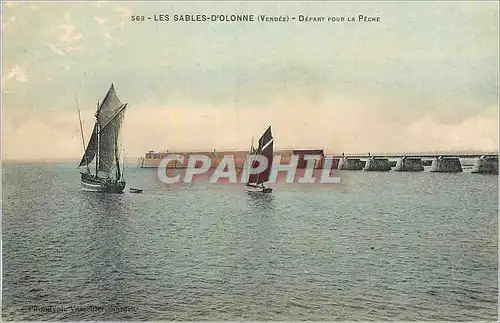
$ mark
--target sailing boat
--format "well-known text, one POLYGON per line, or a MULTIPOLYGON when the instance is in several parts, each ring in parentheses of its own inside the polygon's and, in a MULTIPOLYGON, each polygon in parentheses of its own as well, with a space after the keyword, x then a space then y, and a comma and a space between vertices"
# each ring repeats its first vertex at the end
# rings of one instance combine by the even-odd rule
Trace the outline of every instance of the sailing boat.
MULTIPOLYGON (((257 174, 250 174, 248 181, 246 185, 248 191, 253 192, 272 193, 272 188, 266 186, 263 184, 269 180, 270 173, 273 163, 273 139, 270 125, 259 140, 259 145, 255 150, 252 142, 252 146, 249 155, 260 155, 267 159, 267 168, 263 171, 257 174)), ((257 165, 257 161, 253 161, 252 167, 255 168, 257 165)))
MULTIPOLYGON (((127 103, 123 104, 117 97, 113 83, 101 104, 97 103, 97 110, 94 116, 96 119, 91 137, 78 167, 86 166, 86 171, 80 171, 82 189, 88 191, 112 193, 122 193, 127 183, 123 180, 123 163, 120 158, 121 152, 120 147, 120 131, 124 116, 127 103), (95 173, 92 172, 89 166, 95 158, 95 173)), ((84 143, 83 130, 79 107, 78 110, 83 144, 84 143)))

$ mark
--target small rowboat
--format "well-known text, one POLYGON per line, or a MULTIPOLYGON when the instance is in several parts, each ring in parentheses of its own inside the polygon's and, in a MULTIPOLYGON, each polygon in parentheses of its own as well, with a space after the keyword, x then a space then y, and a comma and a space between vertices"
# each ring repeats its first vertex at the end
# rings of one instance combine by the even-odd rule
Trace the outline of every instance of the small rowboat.
POLYGON ((130 188, 130 193, 142 193, 143 190, 142 189, 130 188))

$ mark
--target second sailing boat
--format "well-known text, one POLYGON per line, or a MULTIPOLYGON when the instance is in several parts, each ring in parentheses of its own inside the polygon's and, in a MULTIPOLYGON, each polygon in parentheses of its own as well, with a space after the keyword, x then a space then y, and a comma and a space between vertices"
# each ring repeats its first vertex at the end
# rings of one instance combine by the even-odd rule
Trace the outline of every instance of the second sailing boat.
MULTIPOLYGON (((270 174, 273 164, 273 141, 274 141, 271 130, 271 126, 269 126, 259 140, 259 146, 254 150, 253 143, 249 155, 260 155, 267 159, 267 165, 266 169, 261 172, 257 174, 250 174, 248 181, 246 184, 247 190, 253 192, 271 193, 273 188, 267 187, 263 184, 269 180, 270 174)), ((255 168, 256 164, 251 167, 255 168)), ((257 161, 252 162, 257 164, 257 161)))
MULTIPOLYGON (((127 103, 123 104, 117 97, 113 83, 102 102, 98 107, 94 116, 96 119, 91 137, 78 167, 86 166, 86 170, 81 172, 81 184, 83 190, 99 192, 114 193, 122 193, 127 183, 123 180, 123 165, 120 158, 121 152, 119 140, 121 128, 127 103), (89 166, 95 158, 95 171, 94 174, 89 166)), ((80 124, 83 142, 83 130, 80 117, 80 124)))

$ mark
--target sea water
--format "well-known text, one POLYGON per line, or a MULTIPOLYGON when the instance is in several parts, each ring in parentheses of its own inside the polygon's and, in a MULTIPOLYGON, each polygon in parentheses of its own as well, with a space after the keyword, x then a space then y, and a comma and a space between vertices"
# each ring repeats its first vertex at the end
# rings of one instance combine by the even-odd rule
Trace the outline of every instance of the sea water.
POLYGON ((3 301, 2 314, 4 320, 198 320, 484 320, 497 320, 498 272, 498 176, 473 174, 466 172, 453 174, 431 173, 340 171, 335 173, 343 178, 340 185, 277 184, 271 194, 247 194, 242 184, 212 185, 206 182, 168 186, 158 181, 155 169, 141 169, 130 163, 124 173, 128 184, 124 194, 103 194, 81 191, 75 163, 3 163, 2 247, 3 257, 3 301), (129 187, 145 189, 142 194, 129 194, 129 187))

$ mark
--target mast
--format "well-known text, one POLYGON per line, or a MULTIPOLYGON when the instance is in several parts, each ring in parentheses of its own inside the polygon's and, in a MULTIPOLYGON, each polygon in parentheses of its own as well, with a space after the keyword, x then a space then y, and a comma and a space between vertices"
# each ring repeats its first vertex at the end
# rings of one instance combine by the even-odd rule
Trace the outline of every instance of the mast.
POLYGON ((75 98, 77 106, 78 113, 80 126, 82 141, 84 153, 86 163, 87 171, 90 172, 90 170, 88 164, 88 160, 87 155, 85 149, 86 151, 84 136, 82 123, 80 111, 77 97, 75 95, 75 98))
POLYGON ((121 158, 122 156, 121 163, 122 167, 121 172, 121 176, 120 180, 123 180, 124 170, 125 166, 124 168, 124 149, 125 151, 124 147, 122 150, 122 154, 121 158))
MULTIPOLYGON (((245 158, 245 160, 242 167, 240 169, 237 176, 240 176, 241 172, 245 169, 247 172, 249 167, 247 164, 247 163, 249 156, 253 154, 254 150, 253 144, 254 140, 254 137, 252 136, 251 146, 248 153, 247 154, 245 158)), ((247 182, 248 184, 248 181, 247 182)))
POLYGON ((116 180, 120 180, 122 173, 120 169, 120 162, 119 158, 118 149, 117 143, 115 143, 115 148, 114 146, 115 152, 115 160, 117 169, 116 172, 116 180))
MULTIPOLYGON (((257 175, 255 182, 257 184, 259 184, 259 177, 260 173, 256 174, 256 177, 257 175)), ((259 155, 261 151, 260 152, 261 146, 260 148, 260 144, 259 142, 259 147, 256 149, 258 150, 257 155, 259 155)), ((252 138, 252 150, 253 148, 253 136, 252 138)))

